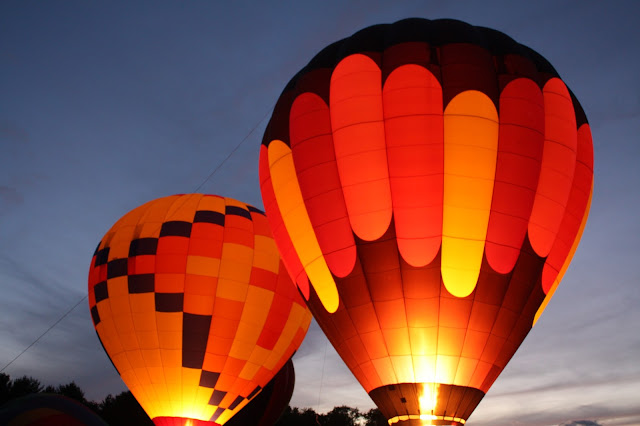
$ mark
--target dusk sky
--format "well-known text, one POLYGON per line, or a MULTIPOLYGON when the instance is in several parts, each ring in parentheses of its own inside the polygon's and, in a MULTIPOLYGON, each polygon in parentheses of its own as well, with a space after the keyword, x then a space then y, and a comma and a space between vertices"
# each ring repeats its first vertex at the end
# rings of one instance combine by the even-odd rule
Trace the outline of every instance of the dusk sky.
MULTIPOLYGON (((93 327, 86 299, 88 266, 97 243, 116 220, 130 210, 150 200, 175 193, 202 192, 232 197, 262 208, 258 179, 258 155, 264 129, 278 96, 290 78, 322 48, 369 25, 394 22, 407 17, 453 18, 499 30, 546 56, 579 99, 592 126, 595 186, 589 221, 573 261, 548 308, 467 423, 472 426, 499 425, 555 425, 585 419, 608 425, 640 425, 640 166, 640 65, 638 3, 634 1, 346 1, 189 1, 183 2, 7 1, 0 2, 0 292, 0 370, 79 302, 81 302, 45 336, 3 371, 15 378, 26 374, 53 385, 76 381, 91 400, 126 390, 103 350, 93 327)), ((296 387, 291 405, 323 411, 345 404, 366 411, 374 406, 314 322, 295 357, 296 387)))

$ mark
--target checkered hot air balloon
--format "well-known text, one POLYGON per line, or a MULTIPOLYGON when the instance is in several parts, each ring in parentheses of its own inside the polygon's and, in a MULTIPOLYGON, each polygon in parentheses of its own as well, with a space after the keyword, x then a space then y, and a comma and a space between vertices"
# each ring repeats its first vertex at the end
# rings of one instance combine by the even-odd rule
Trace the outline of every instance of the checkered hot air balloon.
POLYGON ((289 82, 279 99, 265 133, 260 154, 260 182, 265 209, 285 265, 308 302, 316 320, 352 372, 392 425, 463 424, 509 361, 552 296, 573 255, 585 225, 592 192, 593 152, 590 129, 580 104, 550 64, 537 53, 497 31, 452 20, 409 19, 392 24, 369 27, 324 49, 289 82))
POLYGON ((95 328, 104 348, 124 382, 156 425, 169 426, 223 425, 254 398, 286 363, 302 342, 311 321, 311 314, 283 266, 264 213, 253 207, 233 199, 210 195, 188 194, 162 198, 146 203, 123 216, 106 234, 95 251, 89 271, 89 305, 95 328))

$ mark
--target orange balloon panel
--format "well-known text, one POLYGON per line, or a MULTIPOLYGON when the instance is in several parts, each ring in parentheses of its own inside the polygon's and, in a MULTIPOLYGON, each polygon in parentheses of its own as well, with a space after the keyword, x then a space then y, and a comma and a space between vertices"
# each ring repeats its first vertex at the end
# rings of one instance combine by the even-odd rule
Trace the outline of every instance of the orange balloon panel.
POLYGON ((463 424, 520 345, 555 290, 577 246, 586 221, 593 179, 593 148, 587 119, 578 102, 545 58, 498 32, 451 20, 410 19, 393 24, 370 27, 323 50, 289 83, 278 101, 264 135, 260 158, 260 181, 265 208, 284 261, 325 333, 354 375, 392 423, 416 424, 422 418, 438 424, 463 424))
POLYGON ((198 194, 188 194, 162 198, 145 204, 128 213, 109 230, 96 249, 89 272, 89 304, 95 327, 102 344, 125 383, 148 414, 157 425, 223 424, 246 405, 273 377, 301 344, 310 323, 311 315, 283 266, 264 213, 253 207, 228 198, 198 194))

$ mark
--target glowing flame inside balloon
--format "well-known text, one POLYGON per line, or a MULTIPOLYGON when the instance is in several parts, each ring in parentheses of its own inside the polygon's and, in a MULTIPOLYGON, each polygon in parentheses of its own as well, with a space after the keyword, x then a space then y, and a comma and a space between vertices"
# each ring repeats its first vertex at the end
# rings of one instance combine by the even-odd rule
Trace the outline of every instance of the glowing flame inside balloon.
POLYGON ((432 414, 435 409, 437 401, 439 384, 435 383, 425 383, 422 387, 422 393, 419 398, 420 414, 421 412, 420 419, 423 420, 433 420, 438 417, 432 414))
POLYGON ((423 420, 423 425, 432 425, 431 419, 432 420, 436 420, 437 418, 437 416, 433 415, 421 414, 420 416, 420 420, 423 420))

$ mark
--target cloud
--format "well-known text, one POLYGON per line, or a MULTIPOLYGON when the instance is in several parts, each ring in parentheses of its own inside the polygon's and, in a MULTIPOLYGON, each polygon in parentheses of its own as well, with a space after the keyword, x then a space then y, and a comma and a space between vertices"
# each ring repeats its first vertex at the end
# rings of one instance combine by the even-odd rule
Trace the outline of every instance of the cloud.
POLYGON ((601 420, 606 421, 606 426, 631 426, 640 424, 640 408, 635 410, 635 412, 623 413, 618 413, 615 415, 601 420))
MULTIPOLYGON (((0 341, 4 342, 0 349, 0 358, 7 362, 35 341, 66 312, 78 302, 83 295, 76 290, 66 288, 61 280, 56 279, 55 275, 49 268, 34 267, 14 259, 8 255, 0 255, 0 280, 5 303, 0 311, 0 341), (42 276, 37 272, 46 272, 42 276)), ((50 339, 53 334, 60 333, 61 327, 71 327, 64 334, 63 342, 75 339, 78 327, 83 321, 69 321, 77 312, 79 305, 73 312, 45 336, 33 347, 12 364, 10 374, 22 365, 50 365, 56 358, 58 349, 56 339, 50 339), (42 355, 44 362, 28 363, 38 353, 37 348, 44 343, 47 350, 42 355)), ((85 321, 90 324, 89 313, 85 312, 85 321)), ((20 374, 36 374, 25 371, 20 374)), ((64 352, 64 348, 59 349, 64 352)))
POLYGON ((511 395, 497 396, 489 394, 482 402, 470 420, 477 426, 502 425, 535 426, 550 425, 573 426, 582 425, 585 420, 574 419, 588 419, 595 424, 628 426, 638 425, 637 418, 640 414, 635 396, 637 392, 636 381, 630 378, 625 383, 624 379, 612 380, 609 384, 597 385, 588 382, 573 388, 549 386, 547 390, 522 394, 515 393, 511 395))
POLYGON ((33 265, 29 265, 25 262, 16 260, 7 254, 0 255, 0 262, 2 274, 11 278, 12 295, 19 298, 28 298, 39 297, 46 295, 47 299, 51 301, 59 300, 69 294, 69 289, 64 286, 64 282, 51 275, 43 276, 42 272, 52 272, 52 270, 42 270, 42 264, 38 270, 33 268, 33 265))
POLYGON ((561 423, 558 426, 635 426, 640 424, 640 407, 630 408, 626 408, 620 407, 612 409, 608 409, 600 405, 584 405, 567 411, 571 411, 575 414, 572 416, 576 419, 581 411, 585 417, 597 419, 598 420, 574 420, 561 423), (595 414, 589 414, 591 412, 595 414))

